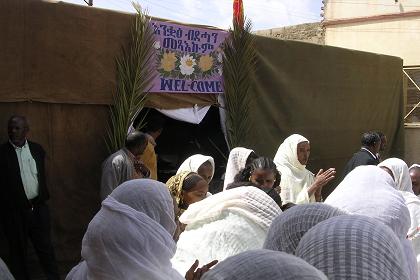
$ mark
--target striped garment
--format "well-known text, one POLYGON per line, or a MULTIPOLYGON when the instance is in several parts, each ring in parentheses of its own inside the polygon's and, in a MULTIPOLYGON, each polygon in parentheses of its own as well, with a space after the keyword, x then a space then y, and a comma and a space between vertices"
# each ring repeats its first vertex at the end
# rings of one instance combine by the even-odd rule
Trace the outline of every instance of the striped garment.
POLYGON ((330 280, 339 279, 369 280, 373 279, 390 280, 406 280, 410 279, 401 244, 391 229, 375 219, 359 215, 345 215, 331 218, 325 221, 320 223, 308 231, 301 240, 296 250, 296 256, 300 257, 318 269, 324 272, 330 280))
POLYGON ((295 254, 296 247, 298 246, 300 240, 307 231, 317 224, 332 217, 345 214, 345 212, 334 207, 320 203, 311 203, 307 204, 296 205, 277 217, 272 223, 268 232, 264 247, 266 249, 285 252, 291 254, 295 254))

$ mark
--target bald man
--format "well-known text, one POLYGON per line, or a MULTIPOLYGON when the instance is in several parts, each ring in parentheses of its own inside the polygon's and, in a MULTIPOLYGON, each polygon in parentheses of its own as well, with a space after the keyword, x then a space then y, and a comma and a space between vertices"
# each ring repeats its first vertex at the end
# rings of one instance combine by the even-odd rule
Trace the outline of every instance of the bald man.
POLYGON ((44 272, 48 279, 59 279, 55 258, 50 236, 50 222, 49 211, 46 201, 50 198, 46 184, 44 161, 45 157, 45 152, 41 145, 30 141, 26 138, 29 128, 26 118, 22 116, 12 116, 8 122, 8 132, 9 140, 0 147, 0 211, 2 223, 9 246, 9 257, 7 263, 15 279, 30 279, 30 274, 27 265, 27 240, 30 239, 37 254, 44 272))
POLYGON ((127 136, 124 147, 108 157, 104 162, 102 166, 101 188, 100 192, 101 200, 103 200, 119 185, 126 181, 139 178, 149 178, 150 174, 150 170, 144 165, 140 159, 148 143, 147 135, 138 131, 133 131, 127 136))

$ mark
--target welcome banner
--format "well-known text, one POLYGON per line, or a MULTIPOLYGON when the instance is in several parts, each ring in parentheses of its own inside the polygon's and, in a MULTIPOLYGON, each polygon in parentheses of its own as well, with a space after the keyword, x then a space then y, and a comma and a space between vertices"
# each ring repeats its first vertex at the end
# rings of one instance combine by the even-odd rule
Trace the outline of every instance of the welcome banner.
POLYGON ((154 29, 155 38, 154 47, 156 50, 156 70, 158 73, 153 83, 151 91, 157 93, 162 92, 169 93, 202 93, 217 94, 223 92, 222 77, 222 54, 221 45, 228 35, 227 31, 200 28, 155 20, 151 22, 154 29))

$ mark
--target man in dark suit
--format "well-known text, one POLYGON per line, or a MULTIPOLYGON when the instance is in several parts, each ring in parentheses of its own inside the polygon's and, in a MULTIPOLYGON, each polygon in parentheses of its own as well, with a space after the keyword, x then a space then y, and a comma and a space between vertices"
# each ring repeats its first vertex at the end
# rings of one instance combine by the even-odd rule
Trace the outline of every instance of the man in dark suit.
POLYGON ((43 269, 48 279, 59 279, 58 272, 50 236, 50 220, 48 207, 45 202, 50 197, 46 186, 45 169, 45 151, 39 144, 26 140, 29 127, 25 117, 21 116, 12 116, 8 123, 8 131, 9 141, 0 146, 0 217, 9 247, 8 265, 15 279, 31 279, 26 263, 28 238, 30 239, 38 256, 43 269))
POLYGON ((379 164, 379 160, 377 156, 380 150, 381 144, 381 140, 379 135, 375 132, 367 132, 362 135, 361 141, 362 145, 360 150, 354 154, 352 158, 348 162, 345 167, 343 175, 343 178, 355 168, 362 165, 375 165, 379 164))

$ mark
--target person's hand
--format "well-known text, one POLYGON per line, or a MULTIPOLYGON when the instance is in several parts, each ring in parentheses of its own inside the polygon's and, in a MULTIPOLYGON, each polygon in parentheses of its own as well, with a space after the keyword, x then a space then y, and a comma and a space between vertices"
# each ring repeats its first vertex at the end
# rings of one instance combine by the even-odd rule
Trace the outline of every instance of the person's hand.
MULTIPOLYGON (((320 198, 320 197, 323 185, 324 186, 333 179, 335 178, 335 174, 336 174, 335 168, 330 168, 324 172, 323 169, 320 169, 315 177, 315 181, 314 182, 311 186, 308 191, 308 195, 310 196, 314 194, 320 198)), ((320 199, 316 199, 317 201, 320 199)))
POLYGON ((335 168, 330 168, 324 172, 323 169, 320 169, 315 177, 315 183, 318 187, 319 190, 333 179, 335 178, 336 171, 335 168))
POLYGON ((197 280, 201 279, 202 275, 205 273, 216 264, 219 262, 217 260, 213 260, 213 261, 207 264, 200 268, 198 268, 199 262, 197 259, 187 272, 185 276, 185 279, 188 280, 197 280))

